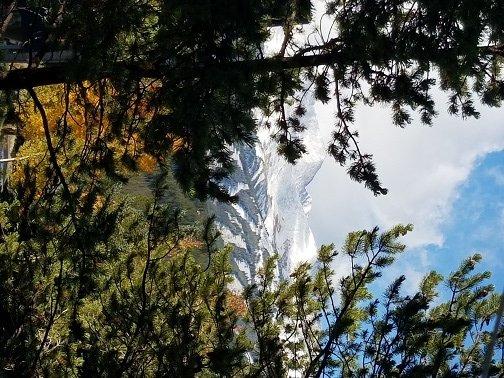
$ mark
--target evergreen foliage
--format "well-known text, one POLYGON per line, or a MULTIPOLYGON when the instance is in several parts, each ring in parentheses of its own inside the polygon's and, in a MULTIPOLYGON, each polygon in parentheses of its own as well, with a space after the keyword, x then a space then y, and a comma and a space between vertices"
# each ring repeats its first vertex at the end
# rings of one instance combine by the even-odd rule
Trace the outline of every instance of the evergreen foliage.
MULTIPOLYGON (((499 106, 504 95, 502 78, 504 14, 501 0, 459 1, 349 0, 327 2, 326 16, 335 23, 334 33, 314 44, 312 39, 299 43, 298 22, 312 22, 310 1, 232 0, 167 1, 155 0, 27 0, 2 3, 2 37, 9 26, 9 12, 37 12, 37 34, 10 30, 29 52, 28 62, 0 67, 0 120, 17 127, 16 162, 0 202, 0 376, 212 376, 279 377, 294 371, 304 376, 474 376, 482 373, 484 354, 490 342, 489 324, 495 318, 500 298, 487 283, 489 274, 475 271, 480 255, 468 259, 446 279, 433 272, 427 276, 416 294, 405 297, 400 290, 405 277, 398 278, 379 299, 372 296, 370 286, 405 248, 398 239, 412 228, 400 225, 382 234, 378 229, 351 233, 340 253, 351 261, 350 273, 336 282, 332 269, 336 253, 333 246, 322 246, 316 263, 298 266, 289 281, 277 282, 275 256, 266 261, 255 283, 239 294, 229 289, 233 276, 227 248, 217 249, 218 237, 196 199, 234 200, 219 184, 233 169, 230 145, 254 142, 257 123, 252 112, 260 108, 270 119, 269 126, 282 154, 293 163, 304 153, 302 116, 306 111, 302 102, 309 87, 321 102, 334 101, 337 122, 329 152, 356 179, 377 194, 384 193, 371 156, 361 151, 353 124, 356 105, 382 103, 392 106, 394 123, 402 127, 411 121, 410 109, 418 111, 424 123, 430 124, 436 112, 430 90, 437 84, 450 94, 449 111, 464 116, 478 116, 473 96, 490 106, 499 106), (262 50, 273 24, 282 26, 285 37, 278 53, 268 57, 262 50), (71 61, 44 65, 44 55, 53 50, 73 51, 71 61), (149 194, 128 179, 151 176, 149 194), (437 296, 442 282, 451 293, 448 302, 437 296), (296 110, 291 116, 285 112, 288 104, 296 110)), ((491 364, 491 374, 504 374, 503 363, 496 354, 491 364)), ((497 335, 497 349, 502 352, 504 342, 502 332, 497 335)))
MULTIPOLYGON (((481 255, 470 257, 446 279, 434 272, 426 276, 416 294, 404 297, 400 289, 405 277, 395 280, 380 299, 372 297, 369 287, 405 248, 397 239, 411 228, 398 226, 382 234, 376 229, 349 234, 341 253, 351 260, 351 273, 335 282, 331 267, 337 254, 332 245, 322 247, 315 265, 303 264, 294 271, 289 281, 278 282, 275 272, 276 257, 266 261, 255 284, 245 289, 242 296, 228 288, 233 279, 228 249, 217 251, 204 241, 213 238, 204 227, 180 227, 176 212, 158 201, 165 188, 162 174, 158 179, 150 205, 142 210, 130 204, 131 196, 118 203, 110 196, 81 222, 88 225, 87 235, 76 235, 69 216, 60 217, 56 200, 50 208, 38 209, 37 221, 27 226, 26 197, 1 204, 0 285, 0 367, 2 376, 202 376, 282 377, 295 371, 303 376, 386 377, 395 376, 472 377, 481 374, 485 350, 490 340, 489 324, 495 317, 500 298, 486 282, 490 273, 474 272, 481 255), (448 302, 436 297, 442 281, 451 291, 448 302), (211 248, 208 263, 197 263, 207 248, 211 248)), ((493 360, 491 374, 503 374, 503 361, 493 360)), ((497 348, 503 349, 502 333, 498 338, 497 348)))
MULTIPOLYGON (((0 79, 0 89, 19 89, 67 82, 67 90, 86 81, 99 87, 98 95, 115 109, 104 114, 115 125, 107 133, 107 137, 125 141, 137 134, 143 141, 141 148, 161 160, 171 153, 176 165, 176 176, 183 188, 203 199, 209 196, 224 200, 233 200, 218 184, 233 168, 229 147, 233 143, 253 143, 257 126, 252 111, 260 107, 271 119, 272 136, 278 141, 280 153, 293 163, 306 151, 299 117, 304 111, 304 91, 311 88, 320 102, 334 100, 336 119, 332 142, 328 148, 338 163, 346 167, 351 178, 366 185, 375 195, 387 193, 379 180, 371 154, 361 151, 358 144, 358 132, 353 126, 355 107, 359 104, 385 103, 391 106, 393 124, 403 127, 412 121, 411 110, 418 113, 423 123, 430 124, 437 112, 431 90, 438 87, 449 94, 449 112, 464 117, 478 117, 475 96, 488 106, 500 106, 504 95, 502 74, 504 50, 504 8, 500 0, 415 1, 403 0, 327 0, 323 19, 333 25, 330 32, 317 28, 308 38, 301 36, 299 23, 306 23, 305 30, 320 23, 312 17, 312 1, 240 0, 171 1, 153 0, 54 1, 50 0, 25 0, 18 5, 38 12, 45 22, 46 42, 40 43, 40 34, 24 36, 31 54, 29 61, 5 71, 0 79), (266 55, 262 45, 268 40, 272 24, 283 28, 284 39, 277 53, 266 55), (74 52, 71 61, 44 66, 44 53, 57 50, 74 52), (285 113, 286 104, 294 105, 299 111, 291 116, 285 113), (140 115, 141 104, 148 104, 149 112, 140 115)), ((8 10, 15 3, 5 5, 2 29, 9 30, 8 10)))

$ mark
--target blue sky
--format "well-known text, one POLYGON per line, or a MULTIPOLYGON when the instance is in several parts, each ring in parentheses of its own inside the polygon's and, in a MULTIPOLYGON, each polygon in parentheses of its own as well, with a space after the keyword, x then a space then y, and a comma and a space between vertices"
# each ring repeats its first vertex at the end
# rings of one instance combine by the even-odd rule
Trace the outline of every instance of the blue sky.
MULTIPOLYGON (((499 291, 504 287, 504 108, 492 109, 481 107, 481 118, 464 120, 450 116, 442 109, 447 102, 443 93, 436 93, 439 114, 432 127, 427 127, 415 121, 405 129, 394 127, 390 119, 390 109, 383 107, 361 107, 356 113, 355 128, 360 131, 361 149, 373 154, 381 180, 389 190, 388 196, 375 197, 360 184, 351 181, 343 169, 328 157, 308 189, 313 199, 310 217, 310 224, 318 244, 334 243, 340 246, 347 233, 354 230, 369 229, 377 225, 384 229, 399 223, 414 225, 414 231, 404 239, 409 249, 393 267, 387 270, 384 279, 389 281, 402 273, 407 276, 405 290, 413 291, 426 273, 433 269, 445 274, 455 269, 462 259, 478 251, 485 257, 481 267, 493 271, 493 280, 499 291)), ((334 125, 334 111, 329 104, 318 109, 318 117, 323 139, 334 125)), ((337 262, 336 271, 341 274, 347 273, 349 267, 343 262, 337 262)))
MULTIPOLYGON (((406 274, 411 291, 426 272, 435 269, 445 273, 456 268, 461 259, 478 250, 484 255, 483 267, 493 271, 496 284, 504 287, 504 108, 490 108, 483 106, 474 98, 475 104, 482 116, 478 119, 463 119, 448 115, 448 94, 436 89, 432 93, 438 114, 432 127, 421 125, 417 117, 404 129, 392 126, 390 108, 386 106, 360 107, 355 112, 354 128, 360 132, 360 150, 373 155, 379 177, 389 192, 387 196, 375 197, 360 184, 351 181, 343 169, 328 157, 308 189, 312 197, 310 224, 317 244, 335 243, 340 246, 349 231, 369 229, 377 225, 384 229, 399 223, 412 223, 416 229, 404 240, 410 249, 389 274, 406 274)), ((322 142, 328 143, 335 123, 335 104, 330 102, 316 107, 322 142)), ((339 274, 347 273, 349 267, 342 262, 334 267, 339 274)), ((323 32, 331 33, 330 21, 324 19, 320 26, 323 32)), ((315 1, 318 14, 322 13, 326 2, 315 1)), ((436 78, 437 73, 434 69, 432 77, 436 78)), ((306 256, 307 260, 314 256, 306 256)))
MULTIPOLYGON (((375 197, 361 184, 351 181, 345 170, 328 157, 308 188, 312 201, 309 222, 317 244, 342 244, 348 232, 378 227, 386 229, 400 223, 405 224, 412 223, 416 229, 404 239, 410 250, 389 274, 406 274, 411 291, 428 270, 435 269, 444 272, 454 269, 461 259, 475 251, 481 251, 485 257, 484 267, 491 267, 495 276, 504 276, 502 241, 504 217, 502 213, 504 150, 504 108, 490 108, 483 106, 474 98, 475 104, 482 116, 478 119, 463 119, 448 115, 449 94, 434 89, 432 94, 438 114, 432 127, 422 125, 413 113, 413 123, 404 129, 392 126, 390 107, 384 106, 360 106, 356 109, 353 127, 359 131, 360 150, 373 155, 380 179, 389 192, 386 196, 375 197)), ((330 100, 328 104, 315 104, 317 125, 311 125, 320 136, 320 143, 328 145, 335 122, 336 104, 330 100)), ((323 18, 317 26, 328 40, 335 31, 329 18, 323 18)), ((348 273, 349 266, 340 260, 334 268, 340 274, 348 273)), ((280 29, 269 45, 277 49, 283 39, 280 29)), ((325 1, 315 1, 315 14, 321 15, 325 8, 325 1)), ((314 258, 311 252, 295 260, 310 260, 314 258)), ((304 37, 313 36, 312 26, 304 31, 304 37)), ((437 72, 433 69, 432 77, 437 78, 437 72)))
POLYGON ((402 274, 406 274, 407 280, 404 286, 406 291, 410 293, 415 291, 419 282, 425 273, 434 269, 446 277, 455 270, 461 261, 475 253, 479 253, 483 256, 483 260, 478 266, 477 271, 489 271, 493 274, 491 280, 497 291, 502 291, 504 287, 504 151, 490 153, 476 162, 473 170, 468 178, 458 189, 456 198, 447 217, 440 225, 440 230, 443 236, 443 241, 441 245, 432 243, 414 248, 409 248, 384 275, 384 279, 376 286, 381 290, 396 277, 402 274))
MULTIPOLYGON (((480 253, 484 257, 476 270, 481 271, 489 271, 493 274, 491 280, 497 291, 502 291, 504 287, 504 149, 484 155, 475 161, 467 178, 457 186, 450 209, 436 226, 438 232, 441 236, 441 242, 436 235, 432 243, 424 240, 419 243, 412 242, 415 246, 408 248, 384 274, 382 281, 377 284, 376 288, 381 291, 395 278, 405 273, 407 279, 404 286, 405 293, 413 293, 418 287, 419 282, 428 271, 435 270, 447 277, 451 271, 455 270, 462 260, 476 253, 480 253)), ((327 236, 319 233, 325 229, 314 224, 315 233, 318 238, 327 236)), ((339 240, 339 245, 344 235, 338 235, 334 232, 329 237, 339 240)), ((338 273, 344 274, 349 268, 341 261, 342 266, 338 273)), ((370 228, 371 224, 368 220, 361 228, 370 228)), ((322 218, 321 213, 317 211, 315 215, 317 220, 322 218)), ((378 221, 376 217, 370 215, 371 219, 378 221)), ((316 211, 318 202, 315 198, 316 211)), ((333 226, 339 222, 332 222, 333 226)))
POLYGON ((445 238, 443 246, 431 245, 425 247, 428 258, 428 267, 435 269, 445 274, 454 268, 458 262, 476 252, 482 253, 483 259, 480 268, 493 272, 492 280, 496 285, 496 290, 502 290, 504 286, 504 151, 489 154, 479 160, 469 177, 460 187, 450 215, 442 225, 441 230, 445 238))

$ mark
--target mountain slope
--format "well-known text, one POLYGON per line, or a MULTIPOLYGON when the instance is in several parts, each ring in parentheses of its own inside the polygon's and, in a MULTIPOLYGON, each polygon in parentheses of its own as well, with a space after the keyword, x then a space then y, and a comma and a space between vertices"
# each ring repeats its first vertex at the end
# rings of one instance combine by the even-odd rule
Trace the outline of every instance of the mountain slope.
POLYGON ((303 137, 309 153, 304 156, 293 166, 277 153, 277 144, 269 136, 270 131, 265 128, 260 129, 257 143, 251 147, 244 145, 234 146, 234 156, 236 163, 236 172, 222 183, 230 193, 238 195, 239 201, 234 204, 224 204, 213 201, 209 203, 209 211, 216 214, 216 223, 222 234, 224 241, 235 246, 233 257, 238 269, 237 276, 241 285, 254 281, 255 274, 265 258, 274 253, 278 253, 280 260, 278 277, 287 277, 295 264, 313 258, 316 253, 316 245, 308 221, 308 216, 311 206, 311 198, 305 189, 321 166, 324 156, 324 148, 319 135, 319 126, 316 118, 313 99, 309 99, 306 105, 307 111, 301 120, 306 127, 303 137))

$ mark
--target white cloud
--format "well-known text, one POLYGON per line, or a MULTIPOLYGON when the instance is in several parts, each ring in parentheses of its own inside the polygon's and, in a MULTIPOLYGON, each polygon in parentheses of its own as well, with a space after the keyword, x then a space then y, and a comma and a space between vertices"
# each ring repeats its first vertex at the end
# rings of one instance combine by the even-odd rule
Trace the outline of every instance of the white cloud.
MULTIPOLYGON (((363 185, 351 181, 343 169, 328 157, 309 188, 313 201, 311 217, 311 225, 318 243, 342 242, 349 231, 376 226, 389 227, 397 223, 414 223, 415 229, 407 239, 407 244, 412 248, 431 244, 442 245, 443 237, 440 226, 449 216, 452 205, 457 196, 457 189, 468 177, 477 160, 490 152, 504 149, 504 110, 479 106, 482 118, 465 120, 447 114, 448 99, 445 93, 437 92, 434 97, 440 114, 434 121, 434 127, 428 127, 415 122, 404 129, 393 126, 389 107, 360 107, 356 113, 355 127, 360 131, 361 148, 366 152, 373 154, 380 178, 389 191, 388 196, 374 197, 363 185)), ((335 105, 330 103, 326 105, 318 105, 317 109, 320 126, 324 131, 327 142, 334 123, 335 105)), ((504 170, 489 172, 497 184, 504 184, 504 170)), ((319 0, 315 3, 317 20, 325 9, 325 2, 319 0)), ((332 24, 329 18, 323 18, 320 23, 322 30, 328 31, 332 24)))
MULTIPOLYGON (((407 266, 404 271, 410 276, 408 291, 417 285, 430 266, 428 252, 423 247, 432 244, 440 246, 444 243, 441 227, 447 221, 459 221, 449 219, 452 206, 458 195, 458 188, 468 177, 478 160, 491 152, 504 149, 504 110, 480 107, 481 118, 465 120, 450 116, 445 111, 448 102, 445 93, 435 93, 435 98, 440 115, 434 121, 434 127, 429 127, 416 122, 403 129, 392 126, 390 108, 377 106, 371 108, 362 106, 357 110, 355 126, 359 132, 362 151, 373 154, 381 182, 390 190, 387 196, 375 197, 363 185, 351 181, 344 169, 328 157, 308 189, 313 199, 310 224, 318 244, 328 244, 333 242, 340 246, 349 231, 361 229, 368 229, 378 225, 384 229, 398 223, 414 223, 415 229, 405 240, 409 248, 414 250, 416 258, 411 260, 414 266, 407 266)), ((326 105, 317 104, 317 116, 327 143, 335 121, 334 117, 335 107, 331 102, 326 105)), ((504 185, 504 170, 488 172, 497 184, 504 185)), ((348 264, 340 258, 334 268, 340 275, 348 271, 348 264)), ((317 20, 325 8, 325 2, 319 0, 315 2, 317 20)), ((326 32, 332 25, 330 18, 323 18, 319 25, 326 32)), ((480 216, 469 212, 466 216, 480 216)), ((308 28, 305 35, 310 35, 308 28)))
MULTIPOLYGON (((410 248, 432 244, 443 245, 443 236, 439 226, 449 217, 451 207, 457 196, 457 188, 466 180, 478 159, 490 152, 504 149, 504 111, 500 109, 481 108, 482 117, 478 120, 464 120, 451 116, 441 111, 446 102, 442 94, 436 94, 440 116, 435 119, 433 128, 415 123, 404 129, 394 127, 391 123, 390 111, 383 107, 362 107, 357 111, 355 126, 360 131, 361 148, 366 152, 372 153, 382 182, 390 190, 387 196, 375 197, 360 184, 351 181, 343 169, 328 158, 310 186, 309 191, 313 198, 311 223, 317 242, 322 243, 335 242, 339 244, 348 232, 357 229, 369 228, 374 226, 389 227, 397 223, 413 223, 416 230, 406 239, 410 248)), ((321 127, 325 127, 327 137, 334 122, 332 108, 330 103, 317 109, 321 127)), ((504 177, 493 172, 493 178, 497 181, 504 177)))

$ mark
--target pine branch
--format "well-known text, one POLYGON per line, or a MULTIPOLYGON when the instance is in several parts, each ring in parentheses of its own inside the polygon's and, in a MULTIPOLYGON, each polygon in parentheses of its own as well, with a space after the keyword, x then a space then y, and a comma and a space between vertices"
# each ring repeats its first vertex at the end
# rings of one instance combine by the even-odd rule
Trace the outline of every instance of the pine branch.
MULTIPOLYGON (((349 65, 355 63, 355 59, 345 57, 346 54, 340 54, 340 49, 334 50, 332 41, 326 46, 321 46, 322 50, 330 46, 332 51, 309 55, 278 56, 256 59, 219 63, 196 63, 190 70, 187 66, 179 68, 173 67, 155 66, 145 62, 136 62, 132 63, 118 62, 112 65, 110 69, 106 69, 98 73, 95 78, 99 79, 113 77, 115 73, 125 71, 131 76, 139 79, 143 78, 162 79, 164 69, 169 71, 171 76, 177 76, 192 75, 196 72, 211 69, 219 69, 223 71, 237 71, 257 73, 272 72, 278 72, 287 70, 332 65, 349 65)), ((14 69, 0 75, 0 90, 17 89, 23 89, 48 85, 77 82, 92 79, 89 72, 83 70, 75 71, 73 61, 44 67, 14 69)), ((480 56, 497 56, 504 57, 504 45, 493 45, 491 46, 478 46, 480 56)), ((432 52, 434 56, 449 54, 454 49, 445 49, 432 52)), ((417 56, 411 55, 410 60, 425 59, 425 56, 417 56)), ((312 51, 316 47, 311 47, 307 51, 312 51)), ((362 59, 367 61, 366 56, 362 59)))

